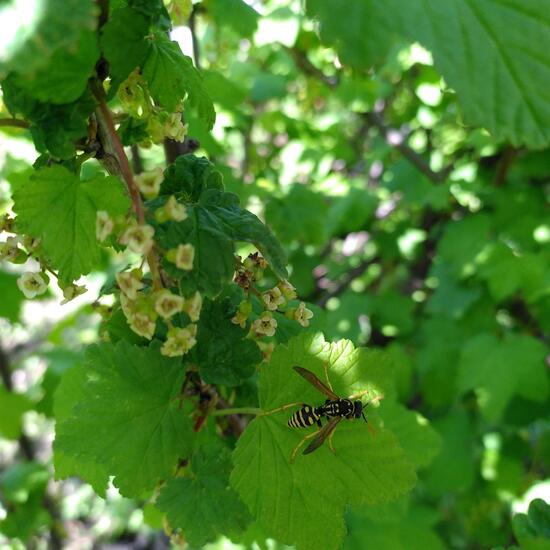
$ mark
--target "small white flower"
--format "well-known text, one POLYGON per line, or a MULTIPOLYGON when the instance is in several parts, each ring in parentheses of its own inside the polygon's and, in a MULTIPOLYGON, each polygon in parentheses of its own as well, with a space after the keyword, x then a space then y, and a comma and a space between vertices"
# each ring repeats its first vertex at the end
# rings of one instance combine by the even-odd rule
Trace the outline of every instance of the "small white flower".
POLYGON ((147 199, 151 199, 157 196, 160 190, 161 184, 164 178, 162 168, 158 167, 151 171, 144 172, 134 177, 134 179, 140 191, 147 199))
POLYGON ((132 251, 138 254, 147 254, 153 246, 153 240, 154 230, 152 226, 146 224, 142 225, 136 225, 129 228, 124 232, 120 239, 120 243, 126 245, 132 251))
POLYGON ((138 292, 144 288, 144 285, 141 280, 141 270, 135 268, 134 270, 117 273, 115 277, 120 290, 129 298, 133 300, 137 299, 138 292))
POLYGON ((294 286, 287 281, 283 280, 277 285, 280 290, 286 301, 290 301, 296 298, 297 296, 296 291, 294 286))
POLYGON ((78 296, 81 295, 87 291, 86 287, 82 285, 71 284, 63 289, 63 293, 64 299, 61 303, 62 306, 78 296))
POLYGON ((285 298, 282 294, 281 290, 277 286, 267 291, 262 294, 262 300, 267 308, 272 311, 276 311, 278 307, 286 302, 285 298))
POLYGON ((131 315, 128 319, 129 325, 132 330, 137 334, 146 338, 150 340, 153 336, 155 331, 156 324, 155 320, 145 313, 140 312, 131 315))
POLYGON ((16 237, 8 237, 5 243, 0 243, 0 259, 4 259, 10 262, 15 262, 22 257, 22 261, 16 263, 24 263, 26 258, 26 254, 19 247, 20 239, 17 235, 16 237))
POLYGON ((173 294, 168 290, 165 289, 158 292, 155 299, 155 310, 162 318, 167 319, 181 311, 184 304, 184 299, 180 296, 173 294))
POLYGON ((17 284, 20 290, 22 291, 26 298, 31 299, 46 292, 47 288, 47 282, 43 275, 39 273, 25 272, 17 280, 17 284))
POLYGON ((164 132, 165 136, 179 142, 182 142, 187 134, 188 129, 188 125, 182 123, 181 113, 175 112, 177 113, 172 113, 164 125, 164 132))
POLYGON ((101 210, 97 211, 96 218, 96 236, 97 240, 101 242, 105 241, 107 237, 111 234, 114 228, 114 222, 106 211, 101 210))
POLYGON ((277 321, 273 317, 270 312, 263 312, 259 319, 255 320, 252 324, 252 330, 258 335, 273 336, 275 333, 277 325, 277 321))
POLYGON ((301 302, 294 312, 294 318, 301 326, 305 327, 309 326, 309 321, 313 316, 313 312, 306 308, 306 304, 303 302, 301 302))
POLYGON ((197 290, 191 297, 186 299, 182 309, 189 315, 191 321, 194 322, 198 321, 202 307, 202 295, 197 290))
POLYGON ((161 354, 171 357, 181 356, 187 353, 196 343, 196 339, 197 325, 191 324, 184 328, 173 328, 168 331, 168 338, 162 346, 161 349, 161 354))
POLYGON ((172 195, 169 198, 164 207, 167 217, 167 219, 179 222, 184 221, 187 217, 187 211, 185 205, 178 203, 176 197, 172 195))
POLYGON ((172 249, 168 251, 167 255, 167 259, 175 264, 179 269, 186 270, 192 270, 195 252, 194 246, 191 244, 180 244, 176 249, 172 249))

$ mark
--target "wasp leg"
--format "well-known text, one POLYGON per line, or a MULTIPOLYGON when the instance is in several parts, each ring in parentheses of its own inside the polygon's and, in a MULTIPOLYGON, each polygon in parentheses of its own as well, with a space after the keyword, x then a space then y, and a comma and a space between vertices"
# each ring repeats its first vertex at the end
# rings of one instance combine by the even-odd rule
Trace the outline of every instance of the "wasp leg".
POLYGON ((335 454, 336 454, 335 447, 334 449, 333 443, 333 439, 334 431, 329 435, 328 442, 329 448, 332 453, 335 454))
POLYGON ((331 384, 330 380, 328 376, 328 363, 325 362, 323 365, 324 369, 325 378, 328 386, 331 391, 334 391, 331 384))
POLYGON ((305 406, 305 404, 301 402, 297 402, 288 404, 269 411, 264 411, 258 414, 257 416, 261 416, 270 415, 290 408, 295 407, 301 407, 305 406))
POLYGON ((291 454, 290 461, 291 465, 295 460, 296 456, 301 447, 303 446, 306 441, 318 435, 319 431, 317 431, 312 433, 308 434, 301 439, 299 443, 295 446, 291 454))

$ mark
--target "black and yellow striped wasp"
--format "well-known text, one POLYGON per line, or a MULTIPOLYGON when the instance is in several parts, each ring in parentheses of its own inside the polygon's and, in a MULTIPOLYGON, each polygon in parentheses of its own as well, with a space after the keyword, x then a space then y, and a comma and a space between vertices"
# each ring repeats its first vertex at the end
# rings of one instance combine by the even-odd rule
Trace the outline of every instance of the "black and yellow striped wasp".
POLYGON ((294 461, 299 450, 308 439, 314 438, 304 451, 303 455, 311 453, 318 449, 328 437, 330 451, 335 452, 332 442, 332 436, 337 426, 342 419, 356 419, 362 417, 370 428, 369 424, 364 414, 364 409, 369 403, 364 405, 358 398, 368 392, 364 391, 346 398, 340 397, 332 390, 325 363, 324 367, 327 384, 326 386, 314 373, 300 366, 294 366, 293 369, 328 398, 321 406, 314 407, 304 403, 292 403, 262 414, 270 414, 281 411, 294 406, 302 406, 290 418, 287 423, 290 428, 306 428, 316 423, 320 429, 316 432, 304 436, 292 452, 290 462, 294 461), (322 418, 326 418, 328 421, 323 427, 322 418))

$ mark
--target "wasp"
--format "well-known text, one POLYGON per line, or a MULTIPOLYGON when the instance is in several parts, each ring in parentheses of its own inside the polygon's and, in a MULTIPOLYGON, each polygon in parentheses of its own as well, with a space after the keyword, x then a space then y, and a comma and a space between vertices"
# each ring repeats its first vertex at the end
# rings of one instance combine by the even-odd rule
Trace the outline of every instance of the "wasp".
POLYGON ((328 397, 324 403, 316 407, 303 403, 292 403, 267 412, 262 414, 272 414, 296 406, 302 407, 292 415, 286 424, 292 428, 306 428, 315 424, 319 427, 318 431, 304 436, 292 451, 290 462, 294 461, 299 450, 307 440, 314 438, 302 453, 306 455, 311 453, 320 448, 328 437, 330 451, 335 452, 332 442, 332 436, 337 426, 342 419, 356 419, 362 417, 371 430, 371 428, 363 411, 370 403, 363 405, 362 401, 357 399, 368 392, 364 391, 346 398, 342 398, 335 394, 328 378, 327 366, 325 363, 324 368, 327 384, 323 383, 314 373, 300 366, 294 366, 293 369, 317 389, 328 397), (327 418, 327 422, 323 427, 322 418, 327 418))

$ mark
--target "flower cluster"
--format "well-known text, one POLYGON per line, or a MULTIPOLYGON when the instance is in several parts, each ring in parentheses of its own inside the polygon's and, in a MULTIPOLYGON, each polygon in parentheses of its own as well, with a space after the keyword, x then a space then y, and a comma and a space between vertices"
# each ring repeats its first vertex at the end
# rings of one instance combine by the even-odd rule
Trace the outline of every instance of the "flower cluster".
POLYGON ((295 300, 297 296, 295 288, 286 280, 281 281, 274 287, 262 292, 256 289, 255 283, 263 279, 264 272, 268 265, 265 259, 257 253, 249 255, 243 262, 239 256, 235 279, 236 283, 246 292, 248 298, 240 303, 237 311, 231 321, 244 329, 253 311, 250 293, 258 295, 263 309, 258 318, 251 323, 251 334, 257 338, 274 336, 278 323, 273 313, 278 312, 284 313, 287 318, 297 321, 303 327, 309 326, 310 320, 313 316, 313 312, 307 308, 305 302, 300 302, 298 307, 286 309, 290 301, 295 300))
POLYGON ((139 144, 145 147, 163 142, 167 138, 182 142, 187 134, 187 125, 183 123, 180 105, 175 112, 167 112, 154 103, 149 93, 147 84, 140 74, 140 68, 136 68, 120 86, 117 95, 125 112, 135 119, 146 122, 146 131, 149 137, 139 144))

